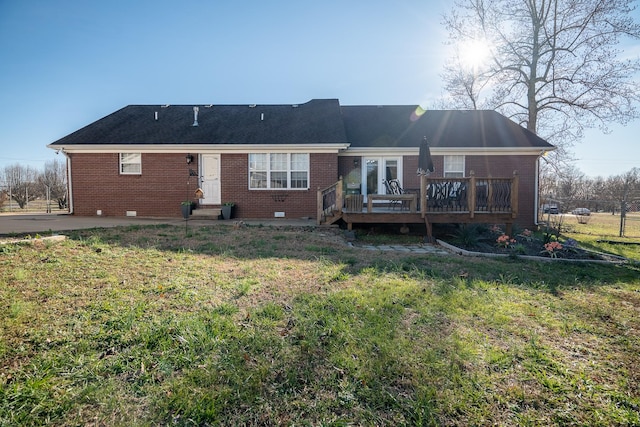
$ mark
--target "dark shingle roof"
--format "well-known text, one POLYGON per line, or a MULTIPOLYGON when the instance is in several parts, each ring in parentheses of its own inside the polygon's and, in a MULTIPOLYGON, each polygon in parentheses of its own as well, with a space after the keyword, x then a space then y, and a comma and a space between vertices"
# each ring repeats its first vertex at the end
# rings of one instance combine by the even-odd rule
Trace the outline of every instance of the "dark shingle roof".
POLYGON ((52 148, 68 145, 147 144, 249 144, 269 145, 290 144, 348 144, 355 148, 377 147, 384 148, 418 147, 425 135, 432 148, 530 148, 553 149, 553 146, 534 134, 494 111, 453 111, 429 110, 421 114, 418 106, 340 106, 337 99, 312 100, 301 105, 225 105, 199 106, 198 126, 193 126, 194 118, 193 105, 129 105, 51 144, 52 148))
POLYGON ((342 113, 348 139, 351 143, 351 147, 418 147, 425 135, 431 147, 438 148, 452 148, 456 147, 473 148, 511 148, 515 147, 524 148, 538 147, 548 149, 554 147, 541 138, 495 111, 483 110, 462 111, 456 110, 428 110, 422 114, 419 106, 342 106, 342 113))
POLYGON ((193 126, 194 120, 193 105, 172 105, 165 107, 158 105, 129 105, 51 144, 52 146, 82 144, 290 144, 313 143, 347 143, 338 100, 328 100, 314 100, 298 105, 226 105, 198 106, 198 126, 193 126), (158 120, 154 120, 157 111, 158 120))

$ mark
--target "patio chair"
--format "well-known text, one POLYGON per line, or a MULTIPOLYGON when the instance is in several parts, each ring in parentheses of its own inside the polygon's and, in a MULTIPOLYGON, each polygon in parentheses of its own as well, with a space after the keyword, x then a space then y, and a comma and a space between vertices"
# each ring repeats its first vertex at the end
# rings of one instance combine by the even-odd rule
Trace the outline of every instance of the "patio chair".
POLYGON ((405 194, 405 192, 402 188, 398 180, 397 179, 393 179, 388 181, 391 190, 391 194, 396 194, 400 195, 401 194, 405 194))
MULTIPOLYGON (((401 186, 398 179, 393 179, 384 182, 387 188, 387 194, 392 194, 396 195, 409 194, 401 186)), ((401 209, 409 209, 409 201, 401 201, 395 200, 397 201, 392 201, 393 207, 399 205, 401 209)))
POLYGON ((383 180, 383 183, 385 187, 385 194, 393 194, 393 191, 390 185, 390 181, 386 180, 383 180))

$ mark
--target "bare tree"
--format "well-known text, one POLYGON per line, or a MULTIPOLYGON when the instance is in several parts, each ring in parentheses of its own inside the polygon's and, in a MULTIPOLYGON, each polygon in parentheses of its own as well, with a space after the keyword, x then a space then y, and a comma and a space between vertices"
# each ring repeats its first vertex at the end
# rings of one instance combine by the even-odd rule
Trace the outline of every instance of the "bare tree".
POLYGON ((559 179, 558 186, 558 197, 564 201, 564 209, 571 209, 576 207, 576 202, 586 200, 586 191, 588 186, 586 183, 586 177, 577 167, 567 167, 563 172, 559 179))
POLYGON ((587 178, 586 186, 587 186, 586 202, 584 206, 594 211, 605 210, 612 210, 611 201, 604 197, 606 193, 606 181, 601 175, 594 178, 587 178))
POLYGON ((623 205, 640 196, 640 168, 632 168, 631 170, 621 175, 620 179, 622 183, 622 190, 620 194, 618 199, 623 203, 623 205))
POLYGON ((57 202, 59 209, 64 209, 67 205, 67 190, 66 167, 65 162, 55 159, 45 163, 43 172, 40 175, 38 180, 41 186, 49 193, 49 197, 57 202))
POLYGON ((629 209, 629 204, 634 196, 640 193, 640 168, 634 168, 619 177, 619 180, 622 184, 621 192, 618 197, 620 201, 620 223, 619 236, 622 237, 625 235, 625 227, 627 210, 629 209))
POLYGON ((467 109, 475 110, 482 109, 480 97, 483 87, 487 83, 487 79, 480 75, 477 69, 473 67, 467 67, 462 58, 459 49, 455 49, 455 56, 445 63, 445 70, 443 74, 445 86, 444 87, 451 97, 442 104, 443 108, 467 109))
POLYGON ((33 200, 42 195, 42 189, 36 184, 37 175, 37 171, 29 166, 23 166, 19 164, 6 166, 4 170, 4 180, 7 184, 7 186, 10 196, 18 205, 21 209, 25 208, 28 202, 33 200))
POLYGON ((559 147, 551 162, 566 158, 571 145, 581 138, 585 128, 599 127, 606 132, 608 123, 626 123, 638 117, 635 105, 640 99, 640 82, 632 78, 640 69, 640 60, 636 58, 624 58, 617 45, 623 37, 640 38, 640 25, 631 18, 634 0, 456 0, 452 9, 444 18, 444 23, 449 31, 452 44, 457 47, 454 60, 448 64, 447 74, 443 75, 447 88, 458 105, 469 105, 475 108, 495 109, 559 147), (462 54, 461 47, 474 40, 481 40, 488 48, 488 60, 472 69, 452 71, 462 54))
POLYGON ((3 189, 0 189, 0 208, 1 208, 5 205, 3 204, 9 200, 9 198, 7 190, 3 189))

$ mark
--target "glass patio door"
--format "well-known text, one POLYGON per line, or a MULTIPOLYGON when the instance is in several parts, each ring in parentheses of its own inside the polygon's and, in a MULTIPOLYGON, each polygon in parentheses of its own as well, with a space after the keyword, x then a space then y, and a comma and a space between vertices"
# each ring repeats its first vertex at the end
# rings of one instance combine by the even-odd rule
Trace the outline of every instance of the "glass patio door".
POLYGON ((384 180, 398 179, 402 176, 401 165, 401 158, 397 157, 365 157, 363 160, 364 166, 362 169, 362 183, 363 187, 362 192, 366 196, 368 194, 386 194, 384 180))

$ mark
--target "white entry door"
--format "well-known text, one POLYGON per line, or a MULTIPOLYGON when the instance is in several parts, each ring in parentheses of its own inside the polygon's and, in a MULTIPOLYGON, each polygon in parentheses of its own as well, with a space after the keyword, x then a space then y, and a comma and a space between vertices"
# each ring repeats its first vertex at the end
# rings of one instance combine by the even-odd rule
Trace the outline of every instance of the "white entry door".
POLYGON ((221 204, 220 181, 220 154, 205 154, 201 156, 202 163, 201 170, 201 187, 204 194, 202 199, 200 199, 200 204, 207 205, 217 205, 221 204))

